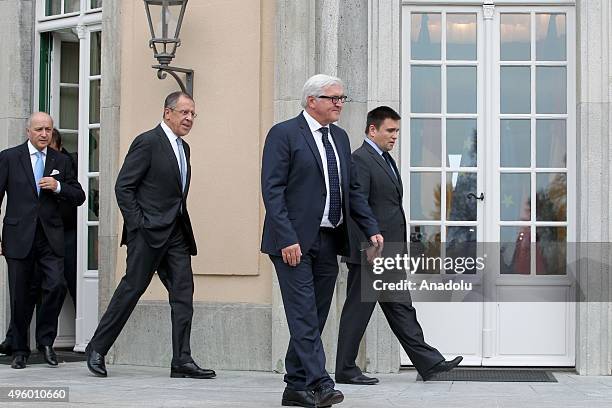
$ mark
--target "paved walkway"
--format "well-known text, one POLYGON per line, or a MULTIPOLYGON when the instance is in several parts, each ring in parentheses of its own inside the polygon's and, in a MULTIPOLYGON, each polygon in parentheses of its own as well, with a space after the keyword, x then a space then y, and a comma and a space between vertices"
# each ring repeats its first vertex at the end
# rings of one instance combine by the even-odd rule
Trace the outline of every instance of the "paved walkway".
MULTIPOLYGON (((280 399, 284 385, 280 374, 262 372, 220 371, 214 380, 174 379, 169 378, 169 369, 121 365, 109 365, 109 378, 99 378, 90 376, 84 362, 60 364, 57 369, 41 365, 32 365, 23 370, 14 370, 5 365, 0 366, 0 387, 14 386, 23 387, 69 387, 69 403, 12 403, 0 402, 0 406, 15 407, 53 407, 84 405, 95 407, 206 407, 218 408, 231 407, 280 407, 280 399)), ((394 407, 451 408, 526 407, 543 408, 612 408, 612 377, 593 377, 579 376, 570 372, 555 372, 558 383, 495 383, 473 382, 416 382, 416 371, 408 370, 397 374, 378 375, 382 382, 375 386, 361 386, 337 385, 345 395, 345 402, 334 406, 341 408, 385 408, 394 407)))

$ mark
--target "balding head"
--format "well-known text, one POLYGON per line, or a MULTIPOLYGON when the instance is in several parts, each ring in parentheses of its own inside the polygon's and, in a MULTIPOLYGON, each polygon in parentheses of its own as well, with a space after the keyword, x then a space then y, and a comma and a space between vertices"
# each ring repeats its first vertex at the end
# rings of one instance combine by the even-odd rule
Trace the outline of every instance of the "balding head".
POLYGON ((53 128, 53 120, 50 115, 44 112, 34 112, 29 118, 27 124, 27 129, 26 129, 28 138, 34 147, 35 147, 40 151, 47 147, 51 140, 53 128))

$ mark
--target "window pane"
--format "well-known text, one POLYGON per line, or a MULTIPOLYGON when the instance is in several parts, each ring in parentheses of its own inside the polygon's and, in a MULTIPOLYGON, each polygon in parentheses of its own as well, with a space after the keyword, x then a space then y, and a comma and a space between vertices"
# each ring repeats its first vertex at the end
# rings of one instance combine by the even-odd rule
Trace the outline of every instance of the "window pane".
POLYGON ((531 88, 530 67, 517 67, 503 66, 501 69, 501 113, 506 114, 531 113, 531 102, 530 98, 531 92, 531 88))
POLYGON ((90 93, 89 119, 89 124, 96 124, 100 122, 100 79, 96 80, 90 80, 90 93))
POLYGON ((64 3, 64 12, 67 13, 76 12, 80 10, 80 0, 65 0, 64 3))
POLYGON ((531 139, 530 120, 501 120, 501 130, 500 134, 501 138, 500 145, 500 165, 503 167, 530 167, 531 163, 531 139))
POLYGON ((411 58, 417 60, 441 60, 441 14, 430 14, 414 13, 412 16, 411 39, 411 58))
POLYGON ((441 214, 441 177, 440 173, 426 172, 412 172, 410 175, 410 218, 414 220, 440 220, 441 214))
POLYGON ((78 87, 60 87, 60 114, 59 127, 62 129, 67 129, 78 130, 78 111, 79 107, 78 96, 78 87))
POLYGON ((92 32, 90 36, 91 47, 90 50, 90 75, 101 75, 101 32, 92 32))
POLYGON ((46 0, 46 6, 45 15, 48 16, 61 14, 61 0, 46 0))
POLYGON ((411 119, 410 140, 411 152, 410 165, 414 167, 426 166, 441 167, 441 125, 439 119, 411 119))
POLYGON ((537 113, 567 113, 567 90, 566 67, 546 67, 538 66, 536 69, 536 103, 537 113))
POLYGON ((88 205, 88 221, 99 221, 99 182, 97 177, 90 177, 89 180, 88 205))
POLYGON ((562 61, 566 59, 566 19, 564 14, 536 14, 536 57, 538 61, 562 61))
POLYGON ((500 229, 500 274, 530 274, 531 251, 530 244, 531 234, 529 226, 502 226, 500 229))
POLYGON ((477 174, 472 172, 449 172, 447 175, 447 198, 447 219, 455 221, 475 221, 477 214, 477 199, 468 197, 469 192, 477 195, 477 174))
POLYGON ((78 84, 79 80, 79 42, 61 42, 61 56, 60 79, 60 83, 65 83, 78 84))
POLYGON ((536 275, 565 275, 567 266, 567 238, 566 227, 537 227, 536 230, 536 275))
POLYGON ((447 119, 446 124, 447 161, 446 165, 452 168, 465 167, 473 167, 477 166, 477 123, 476 119, 447 119))
POLYGON ((102 7, 102 0, 91 0, 91 4, 90 7, 91 9, 100 8, 102 7))
POLYGON ((89 172, 95 172, 99 171, 99 143, 100 129, 91 129, 89 132, 89 172))
POLYGON ((567 161, 566 123, 565 120, 536 120, 536 165, 541 168, 550 167, 566 167, 567 161))
POLYGON ((98 270, 98 226, 89 226, 88 229, 88 259, 87 257, 88 270, 98 270))
POLYGON ((501 187, 500 196, 500 215, 502 221, 517 221, 515 220, 528 221, 531 219, 530 211, 531 207, 531 183, 530 174, 505 173, 500 176, 501 187))
POLYGON ((74 155, 75 160, 79 161, 76 155, 78 151, 78 133, 75 131, 71 131, 61 130, 62 141, 62 145, 65 150, 74 155))
POLYGON ((477 82, 476 67, 447 67, 447 109, 448 113, 476 113, 477 99, 477 82))
POLYGON ((567 177, 565 173, 539 173, 536 177, 536 217, 537 221, 566 221, 567 199, 567 177))
MULTIPOLYGON (((410 243, 410 252, 411 256, 421 256, 422 253, 425 258, 440 258, 440 246, 441 239, 440 228, 439 226, 421 225, 411 225, 410 230, 410 235, 409 239, 410 243)), ((435 273, 439 274, 440 272, 439 264, 431 264, 429 268, 423 267, 414 270, 415 273, 435 273)))
POLYGON ((477 42, 476 18, 475 14, 449 14, 447 16, 447 44, 446 59, 451 60, 476 60, 477 53, 476 40, 477 42))
POLYGON ((469 258, 476 260, 477 254, 477 228, 474 226, 447 226, 446 245, 446 258, 450 258, 454 260, 454 269, 446 269, 446 274, 476 274, 476 266, 475 262, 471 264, 466 264, 465 260, 469 258))
POLYGON ((531 37, 530 33, 531 29, 529 14, 507 14, 501 14, 500 30, 501 46, 501 60, 510 61, 527 61, 531 59, 531 37))
POLYGON ((411 66, 411 111, 415 113, 441 113, 441 70, 440 66, 411 66))

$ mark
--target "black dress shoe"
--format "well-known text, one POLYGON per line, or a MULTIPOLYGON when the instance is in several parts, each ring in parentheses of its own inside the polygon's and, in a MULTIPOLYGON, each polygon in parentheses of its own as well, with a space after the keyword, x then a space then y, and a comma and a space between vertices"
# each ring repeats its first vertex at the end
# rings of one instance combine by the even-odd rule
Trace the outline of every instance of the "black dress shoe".
POLYGON ((427 381, 433 378, 437 374, 442 372, 446 372, 451 370, 459 365, 463 359, 463 356, 459 356, 449 361, 442 361, 434 366, 430 369, 423 375, 422 374, 423 381, 427 381))
POLYGON ((1 343, 0 344, 0 354, 11 355, 12 353, 12 346, 5 341, 1 343))
POLYGON ((26 368, 27 358, 25 355, 17 354, 19 355, 15 355, 12 361, 11 367, 14 369, 22 369, 26 368))
POLYGON ((195 362, 191 362, 176 366, 171 366, 171 371, 170 378, 186 378, 207 379, 214 378, 216 375, 215 371, 210 369, 203 369, 198 366, 195 362))
POLYGON ((314 391, 315 403, 316 407, 327 407, 336 404, 340 403, 344 400, 344 396, 342 392, 333 388, 332 386, 328 385, 321 385, 314 391))
POLYGON ((57 357, 55 352, 52 346, 37 346, 38 350, 43 354, 44 359, 47 364, 53 366, 57 366, 58 364, 57 357))
POLYGON ((374 377, 369 377, 362 374, 349 379, 340 379, 336 378, 336 383, 342 384, 363 385, 374 385, 380 382, 379 381, 378 379, 374 377))
POLYGON ((104 356, 94 350, 91 346, 91 344, 89 344, 86 349, 87 362, 87 366, 90 372, 96 376, 101 377, 107 377, 107 369, 106 371, 104 356))
POLYGON ((311 391, 299 391, 286 388, 283 393, 281 405, 284 406, 294 406, 310 408, 315 408, 315 404, 314 393, 311 391))

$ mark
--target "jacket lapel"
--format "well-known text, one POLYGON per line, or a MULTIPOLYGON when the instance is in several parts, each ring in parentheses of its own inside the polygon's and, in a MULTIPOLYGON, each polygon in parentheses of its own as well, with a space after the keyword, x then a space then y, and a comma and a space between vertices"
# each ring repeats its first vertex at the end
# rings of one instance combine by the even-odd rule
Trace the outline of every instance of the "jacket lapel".
POLYGON ((396 177, 390 167, 385 160, 369 143, 364 141, 363 145, 373 158, 379 166, 381 166, 391 180, 402 195, 403 189, 399 178, 399 173, 396 166, 394 166, 394 170, 397 172, 398 177, 396 177))
POLYGON ((26 143, 22 144, 20 150, 19 157, 22 164, 23 165, 26 178, 28 178, 30 184, 33 192, 36 197, 38 197, 38 193, 36 188, 32 166, 28 147, 26 143))
POLYGON ((185 156, 187 168, 186 182, 185 189, 183 192, 183 196, 186 197, 189 189, 191 179, 191 175, 190 154, 190 148, 188 144, 183 140, 183 147, 185 152, 185 156))
POLYGON ((48 146, 45 162, 45 167, 43 173, 43 177, 49 177, 52 171, 55 167, 55 159, 56 161, 55 152, 49 147, 48 146))
POLYGON ((179 190, 182 190, 181 185, 181 180, 178 161, 177 160, 173 149, 167 136, 161 126, 162 125, 158 125, 155 129, 158 135, 164 151, 169 162, 172 163, 171 167, 172 167, 179 190))
MULTIPOLYGON (((330 123, 330 133, 335 146, 337 151, 338 158, 341 163, 337 163, 340 168, 340 173, 342 184, 343 191, 348 191, 349 185, 350 163, 345 163, 341 161, 346 155, 345 147, 341 139, 338 135, 340 131, 340 128, 330 123)), ((350 147, 349 149, 349 156, 350 154, 350 147)))
POLYGON ((300 113, 296 119, 297 119, 300 130, 314 156, 322 176, 324 176, 323 166, 319 151, 314 140, 314 138, 310 129, 307 122, 302 113, 300 113))

